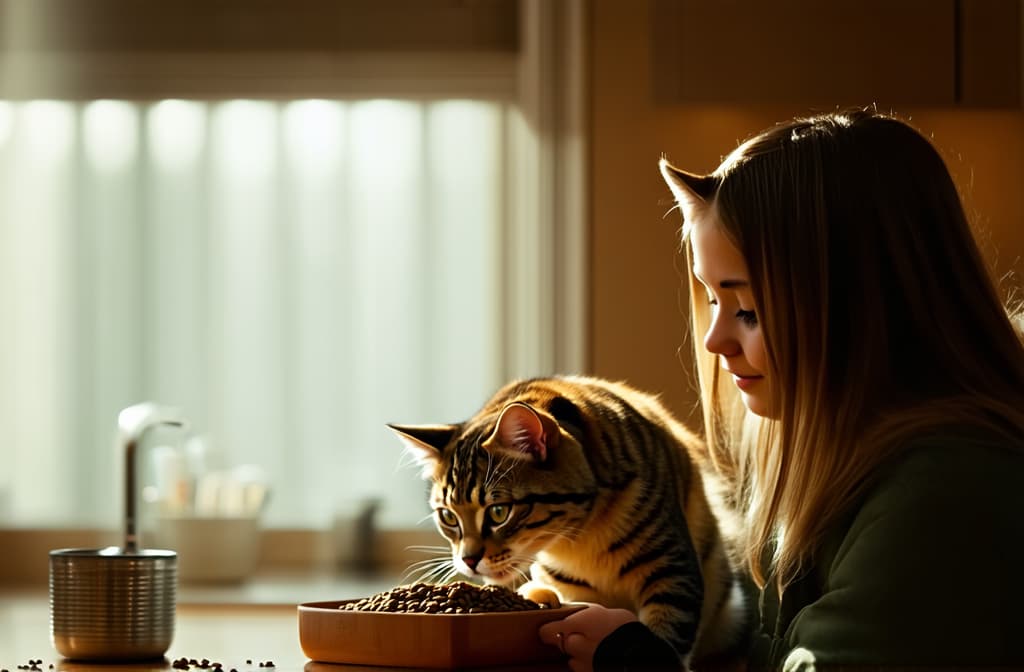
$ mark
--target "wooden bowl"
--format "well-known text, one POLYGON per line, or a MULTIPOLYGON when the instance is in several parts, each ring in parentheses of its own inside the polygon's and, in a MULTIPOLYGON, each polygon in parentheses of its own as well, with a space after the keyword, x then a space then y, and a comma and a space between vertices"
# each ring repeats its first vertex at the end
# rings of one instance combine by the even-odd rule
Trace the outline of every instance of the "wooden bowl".
POLYGON ((566 660, 558 648, 541 642, 537 630, 544 623, 564 618, 586 606, 581 604, 566 604, 559 608, 470 614, 440 614, 342 610, 339 605, 356 600, 302 603, 298 607, 300 646, 307 657, 316 662, 406 667, 453 668, 542 663, 566 660))

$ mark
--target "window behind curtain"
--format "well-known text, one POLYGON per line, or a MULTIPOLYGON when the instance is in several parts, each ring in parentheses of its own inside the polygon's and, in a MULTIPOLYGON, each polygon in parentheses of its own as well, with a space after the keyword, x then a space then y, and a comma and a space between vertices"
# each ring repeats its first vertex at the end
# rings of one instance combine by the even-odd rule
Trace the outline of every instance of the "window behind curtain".
MULTIPOLYGON (((179 407, 223 464, 256 463, 268 472, 273 492, 266 520, 269 525, 318 526, 352 500, 380 496, 384 525, 413 525, 426 514, 425 487, 384 423, 443 422, 465 419, 509 374, 506 314, 507 170, 507 103, 481 101, 382 100, 86 102, 34 101, 0 103, 0 506, 0 523, 116 525, 120 520, 121 456, 115 452, 115 419, 120 408, 148 399, 179 407)), ((149 443, 182 443, 177 434, 156 432, 149 443)), ((519 373, 538 373, 520 360, 519 373)))

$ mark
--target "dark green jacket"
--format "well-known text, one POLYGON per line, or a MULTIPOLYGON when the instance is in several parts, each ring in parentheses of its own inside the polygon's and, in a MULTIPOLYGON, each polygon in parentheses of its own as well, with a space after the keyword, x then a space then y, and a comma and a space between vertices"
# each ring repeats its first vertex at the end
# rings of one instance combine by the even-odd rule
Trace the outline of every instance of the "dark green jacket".
MULTIPOLYGON (((920 441, 880 470, 853 511, 828 534, 809 571, 787 588, 780 602, 773 587, 762 592, 758 606, 760 625, 754 637, 748 665, 751 670, 870 669, 1024 669, 1024 444, 1009 448, 976 438, 950 436, 920 441)), ((670 669, 670 664, 652 659, 656 646, 648 629, 633 623, 603 641, 594 658, 595 670, 670 669), (642 652, 647 659, 635 668, 625 662, 632 652, 642 652)))

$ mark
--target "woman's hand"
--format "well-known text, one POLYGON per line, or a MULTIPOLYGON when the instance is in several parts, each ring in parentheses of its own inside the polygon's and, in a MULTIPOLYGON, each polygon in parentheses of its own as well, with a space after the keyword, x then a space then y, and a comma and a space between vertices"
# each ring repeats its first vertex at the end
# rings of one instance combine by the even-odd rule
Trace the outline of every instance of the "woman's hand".
POLYGON ((556 646, 569 657, 568 666, 574 672, 592 672, 594 652, 603 639, 624 624, 638 620, 633 612, 623 609, 610 609, 597 604, 589 604, 586 608, 576 612, 564 619, 547 623, 541 626, 539 630, 540 639, 545 643, 556 646))

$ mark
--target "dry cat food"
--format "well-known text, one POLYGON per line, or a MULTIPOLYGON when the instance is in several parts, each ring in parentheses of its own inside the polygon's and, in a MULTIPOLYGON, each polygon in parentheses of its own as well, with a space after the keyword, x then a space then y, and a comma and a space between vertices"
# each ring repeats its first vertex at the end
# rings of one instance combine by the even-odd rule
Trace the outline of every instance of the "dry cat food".
POLYGON ((521 596, 509 588, 491 585, 483 586, 460 581, 448 584, 417 583, 403 586, 355 601, 339 605, 341 610, 444 614, 464 614, 534 610, 546 607, 521 596))
MULTIPOLYGON (((175 670, 190 670, 194 669, 207 670, 211 672, 224 672, 222 663, 218 662, 213 662, 205 658, 198 660, 193 658, 182 657, 171 662, 171 668, 175 670)), ((275 668, 273 661, 259 662, 259 668, 275 668)), ((252 665, 252 659, 246 659, 246 665, 252 665)), ((230 668, 230 672, 238 672, 237 668, 230 668)))
MULTIPOLYGON (((17 666, 17 670, 30 670, 36 672, 42 670, 43 659, 30 659, 27 664, 17 666)), ((7 668, 3 668, 0 672, 8 672, 7 668)), ((50 663, 49 669, 54 669, 54 665, 50 663)))

